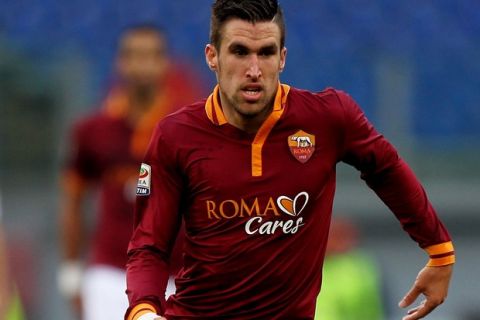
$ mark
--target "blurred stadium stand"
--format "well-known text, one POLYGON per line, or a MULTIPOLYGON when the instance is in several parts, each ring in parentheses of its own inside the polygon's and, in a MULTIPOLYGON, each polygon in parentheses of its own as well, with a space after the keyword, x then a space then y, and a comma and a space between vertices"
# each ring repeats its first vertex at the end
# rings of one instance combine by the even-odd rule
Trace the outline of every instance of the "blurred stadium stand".
MULTIPOLYGON (((462 320, 464 314, 479 312, 478 286, 468 281, 468 276, 478 264, 480 189, 480 40, 480 1, 468 0, 405 1, 329 0, 282 0, 287 22, 288 65, 281 79, 294 86, 317 90, 331 86, 347 91, 361 104, 370 119, 398 148, 420 177, 438 210, 457 240, 460 261, 450 300, 429 319, 462 320)), ((42 276, 39 282, 50 295, 39 295, 31 313, 37 320, 69 318, 54 285, 54 265, 57 259, 55 214, 58 189, 55 180, 62 153, 66 129, 74 118, 89 111, 108 88, 116 36, 126 26, 146 21, 157 23, 166 29, 173 54, 189 61, 213 83, 214 79, 204 65, 203 49, 208 40, 209 1, 117 0, 40 0, 0 0, 0 184, 5 195, 5 219, 11 233, 28 235, 27 239, 35 244, 37 268, 42 276)), ((417 269, 424 263, 424 257, 401 232, 385 208, 359 180, 357 172, 340 165, 336 210, 356 218, 366 234, 365 245, 379 256, 391 281, 393 306, 413 280, 417 269)), ((395 309, 392 318, 400 314, 395 309)))

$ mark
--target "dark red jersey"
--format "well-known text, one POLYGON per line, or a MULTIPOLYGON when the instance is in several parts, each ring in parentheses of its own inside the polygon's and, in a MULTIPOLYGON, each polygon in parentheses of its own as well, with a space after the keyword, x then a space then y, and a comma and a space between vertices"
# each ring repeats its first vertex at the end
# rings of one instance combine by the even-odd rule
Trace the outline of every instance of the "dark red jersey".
MULTIPOLYGON (((168 73, 161 84, 153 102, 134 125, 127 120, 130 101, 123 87, 115 86, 111 89, 104 102, 101 110, 96 114, 79 121, 74 128, 70 146, 71 150, 65 176, 66 187, 75 190, 84 190, 87 185, 95 187, 100 191, 93 240, 91 238, 90 263, 109 265, 124 269, 127 261, 127 247, 132 234, 135 191, 139 168, 155 125, 167 114, 175 111, 198 97, 203 90, 195 82, 194 76, 182 67, 176 65, 168 69, 168 73)), ((181 258, 180 250, 176 251, 173 269, 179 269, 178 265, 181 258)))
POLYGON ((74 181, 80 179, 84 183, 97 186, 99 204, 97 208, 96 223, 93 239, 90 240, 90 262, 96 264, 104 264, 124 268, 126 261, 125 251, 128 245, 128 240, 132 233, 135 182, 134 177, 138 175, 138 158, 134 157, 130 151, 130 142, 134 130, 128 124, 125 119, 112 117, 104 113, 96 115, 83 120, 76 125, 73 135, 71 159, 69 165, 69 180, 74 181), (71 177, 76 175, 77 179, 71 177))
POLYGON ((150 309, 170 319, 236 319, 240 320, 313 319, 316 299, 321 285, 321 272, 328 235, 335 189, 335 167, 340 160, 349 163, 361 171, 361 176, 391 209, 414 240, 422 247, 450 243, 450 237, 436 215, 417 179, 389 142, 373 128, 355 102, 345 93, 331 89, 316 94, 280 85, 272 112, 256 134, 248 134, 227 123, 219 102, 218 86, 208 100, 187 107, 165 119, 157 127, 145 158, 137 188, 137 202, 134 234, 129 246, 129 261, 127 269, 127 283, 130 306, 127 319, 135 318, 135 313, 150 309), (173 241, 183 218, 186 230, 184 266, 176 279, 177 293, 165 303, 163 299, 167 278, 166 268, 173 241))

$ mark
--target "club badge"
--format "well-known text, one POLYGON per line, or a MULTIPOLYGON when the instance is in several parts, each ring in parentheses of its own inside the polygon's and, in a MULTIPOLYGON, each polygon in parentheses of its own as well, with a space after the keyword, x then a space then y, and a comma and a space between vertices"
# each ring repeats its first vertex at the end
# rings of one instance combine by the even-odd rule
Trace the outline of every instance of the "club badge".
POLYGON ((298 161, 302 163, 306 163, 310 159, 313 154, 315 150, 315 136, 307 133, 302 130, 298 130, 295 134, 288 136, 288 145, 290 150, 292 154, 298 161))

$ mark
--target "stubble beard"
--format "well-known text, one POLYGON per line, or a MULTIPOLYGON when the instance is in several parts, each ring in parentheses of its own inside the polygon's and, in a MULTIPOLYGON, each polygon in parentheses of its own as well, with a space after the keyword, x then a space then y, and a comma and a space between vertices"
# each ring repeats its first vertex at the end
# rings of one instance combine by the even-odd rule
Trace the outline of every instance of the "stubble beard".
POLYGON ((241 102, 234 98, 232 99, 228 99, 230 104, 238 115, 247 120, 250 120, 262 115, 269 114, 273 108, 274 101, 275 97, 273 97, 269 100, 262 99, 254 103, 250 103, 245 101, 241 102), (242 104, 246 106, 253 105, 262 106, 259 108, 255 106, 253 110, 246 108, 241 107, 242 104))

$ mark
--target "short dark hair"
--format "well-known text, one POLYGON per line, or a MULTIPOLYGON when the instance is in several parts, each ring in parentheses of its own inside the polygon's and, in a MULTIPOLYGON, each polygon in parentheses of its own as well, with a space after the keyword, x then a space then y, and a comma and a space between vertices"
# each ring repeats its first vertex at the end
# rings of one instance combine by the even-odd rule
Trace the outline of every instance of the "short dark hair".
POLYGON ((210 42, 218 49, 220 48, 222 27, 229 19, 236 18, 253 23, 269 21, 275 22, 279 26, 281 35, 280 44, 281 48, 283 48, 285 44, 285 24, 282 10, 277 0, 216 0, 212 7, 210 30, 210 42))

